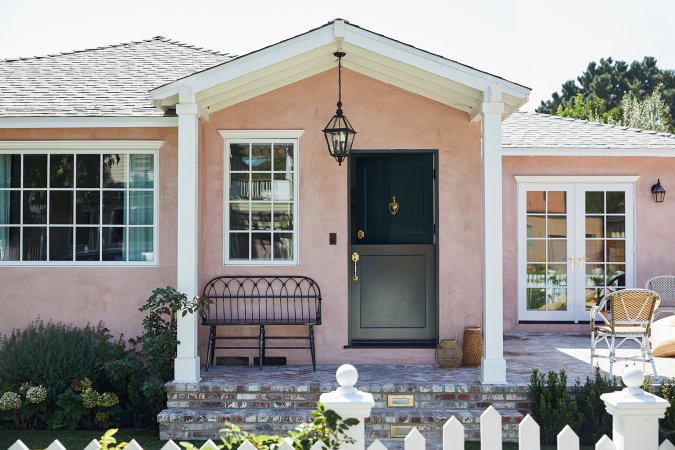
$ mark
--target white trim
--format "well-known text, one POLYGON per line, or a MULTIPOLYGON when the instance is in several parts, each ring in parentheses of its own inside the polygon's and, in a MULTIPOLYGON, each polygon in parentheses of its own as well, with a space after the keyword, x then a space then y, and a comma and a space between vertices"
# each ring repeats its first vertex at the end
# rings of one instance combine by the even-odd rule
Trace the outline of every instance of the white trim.
POLYGON ((64 150, 71 151, 92 150, 96 151, 111 150, 118 151, 141 150, 146 150, 155 151, 159 150, 164 141, 158 140, 60 140, 42 141, 38 140, 34 141, 15 141, 5 140, 0 142, 0 151, 10 150, 23 151, 29 150, 40 151, 47 151, 64 150))
POLYGON ((231 140, 238 139, 243 139, 247 140, 256 139, 299 139, 303 134, 305 130, 219 130, 219 134, 225 139, 231 140))
MULTIPOLYGON (((223 150, 224 154, 223 163, 223 223, 222 227, 223 251, 223 266, 249 266, 262 267, 295 266, 299 265, 300 215, 299 187, 300 173, 300 142, 299 138, 305 130, 219 130, 220 135, 230 136, 224 140, 223 150), (294 216, 293 221, 294 227, 292 231, 293 239, 293 260, 229 260, 229 158, 227 157, 228 147, 231 143, 244 143, 248 144, 263 143, 270 143, 275 144, 289 143, 294 145, 293 166, 293 211, 294 216), (289 136, 284 138, 278 137, 284 135, 289 136)), ((274 234, 272 229, 269 234, 274 234)))
POLYGON ((0 129, 27 128, 136 128, 159 127, 177 127, 178 121, 177 117, 165 117, 161 116, 155 117, 149 117, 0 117, 0 129))
POLYGON ((590 157, 675 157, 675 148, 654 149, 646 148, 592 148, 584 149, 552 148, 502 148, 502 156, 550 156, 573 157, 583 156, 590 157))
POLYGON ((615 176, 554 176, 514 176, 514 179, 519 183, 633 183, 637 182, 640 177, 639 175, 615 176))

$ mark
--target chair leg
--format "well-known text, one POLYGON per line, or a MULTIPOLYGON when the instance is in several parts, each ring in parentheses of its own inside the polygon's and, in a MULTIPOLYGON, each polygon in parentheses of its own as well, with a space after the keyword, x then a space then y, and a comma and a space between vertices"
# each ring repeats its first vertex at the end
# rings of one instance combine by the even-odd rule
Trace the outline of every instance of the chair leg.
POLYGON ((658 376, 655 364, 655 361, 652 353, 651 348, 649 341, 647 337, 645 337, 645 345, 648 358, 651 363, 653 371, 655 377, 658 376))
POLYGON ((208 356, 209 359, 210 357, 210 365, 214 365, 215 351, 216 337, 216 333, 217 331, 216 326, 212 326, 210 332, 210 339, 211 345, 210 352, 208 356))
POLYGON ((592 331, 591 336, 591 356, 590 360, 591 368, 595 367, 594 366, 595 350, 596 345, 595 334, 595 333, 596 332, 592 331))
POLYGON ((610 346, 610 352, 609 356, 610 362, 610 370, 609 372, 610 376, 613 376, 613 368, 615 361, 615 338, 612 334, 610 346))
POLYGON ((315 345, 314 334, 313 325, 309 324, 309 335, 310 347, 312 362, 313 370, 316 371, 315 349, 315 345))
POLYGON ((205 366, 205 370, 208 372, 209 365, 213 365, 214 340, 214 326, 210 327, 209 335, 207 343, 207 348, 205 366))
POLYGON ((265 343, 265 334, 264 325, 260 325, 259 340, 259 369, 262 370, 263 364, 264 355, 265 343))

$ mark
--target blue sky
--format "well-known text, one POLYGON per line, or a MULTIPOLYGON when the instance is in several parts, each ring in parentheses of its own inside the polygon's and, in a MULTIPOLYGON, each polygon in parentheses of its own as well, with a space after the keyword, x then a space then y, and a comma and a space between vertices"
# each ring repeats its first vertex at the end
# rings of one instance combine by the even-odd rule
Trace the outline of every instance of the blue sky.
POLYGON ((344 0, 339 2, 314 0, 222 0, 218 1, 184 0, 118 0, 105 2, 93 0, 0 0, 0 58, 42 55, 148 38, 160 35, 184 42, 236 54, 242 54, 298 34, 340 17, 360 26, 533 88, 526 110, 533 110, 565 81, 579 75, 590 61, 609 56, 629 61, 649 55, 658 58, 660 68, 675 68, 675 1, 671 0, 414 0, 344 0))

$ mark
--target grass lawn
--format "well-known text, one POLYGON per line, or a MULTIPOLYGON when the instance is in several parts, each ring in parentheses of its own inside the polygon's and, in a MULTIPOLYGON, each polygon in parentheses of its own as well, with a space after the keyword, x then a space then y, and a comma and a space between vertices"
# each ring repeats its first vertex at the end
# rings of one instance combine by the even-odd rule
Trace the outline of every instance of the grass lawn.
MULTIPOLYGON (((93 439, 99 439, 103 432, 99 430, 78 430, 74 431, 60 430, 0 430, 0 450, 4 450, 11 446, 18 438, 31 449, 45 448, 57 438, 68 450, 81 450, 93 439)), ((158 439, 158 432, 156 428, 128 428, 122 429, 115 435, 118 442, 127 441, 134 439, 146 450, 159 450, 166 442, 158 439)), ((476 442, 467 442, 465 448, 469 450, 480 450, 480 444, 476 442)), ((518 450, 518 443, 503 443, 503 450, 518 450)), ((542 446, 541 450, 555 450, 556 446, 542 446)), ((592 446, 586 447, 582 446, 580 450, 593 450, 592 446)))

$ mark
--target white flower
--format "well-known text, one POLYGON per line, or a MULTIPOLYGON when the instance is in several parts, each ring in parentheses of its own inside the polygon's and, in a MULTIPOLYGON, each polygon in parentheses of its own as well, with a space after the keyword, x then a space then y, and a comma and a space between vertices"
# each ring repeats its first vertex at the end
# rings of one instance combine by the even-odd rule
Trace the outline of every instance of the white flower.
POLYGON ((35 404, 39 403, 47 399, 47 392, 45 388, 41 386, 30 387, 27 391, 25 396, 28 402, 35 404))
POLYGON ((22 403, 19 394, 9 391, 4 393, 0 399, 0 410, 5 411, 14 410, 20 408, 22 403))

